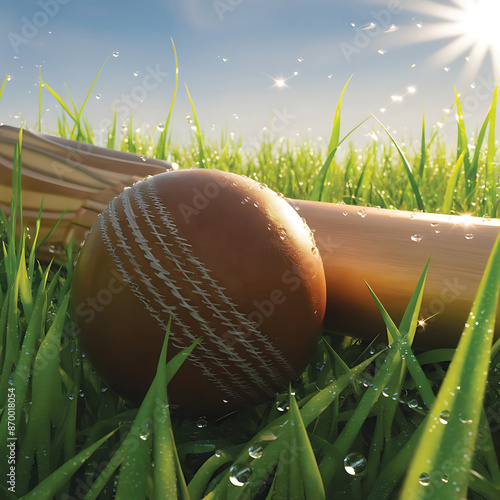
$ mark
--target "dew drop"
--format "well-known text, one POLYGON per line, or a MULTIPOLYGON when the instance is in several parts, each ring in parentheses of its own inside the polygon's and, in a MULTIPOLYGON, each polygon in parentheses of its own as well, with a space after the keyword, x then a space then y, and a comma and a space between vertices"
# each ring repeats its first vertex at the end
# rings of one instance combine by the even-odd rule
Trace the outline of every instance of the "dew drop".
POLYGON ((249 456, 254 459, 258 459, 262 457, 263 451, 263 447, 260 445, 252 445, 248 450, 249 456))
POLYGON ((279 192, 277 194, 278 197, 283 198, 285 197, 283 193, 279 192))
POLYGON ((419 242, 423 239, 422 238, 420 234, 415 234, 411 236, 410 239, 415 242, 419 242))
POLYGON ((471 419, 469 419, 462 414, 460 414, 459 417, 460 422, 466 424, 472 424, 473 422, 473 420, 471 419))
POLYGON ((465 239, 470 240, 474 238, 474 235, 471 233, 469 233, 465 235, 465 239))
POLYGON ((430 476, 428 473, 424 472, 425 473, 421 473, 418 478, 419 483, 423 486, 428 486, 430 483, 430 476))
POLYGON ((143 155, 140 157, 143 162, 146 162, 147 160, 146 156, 143 155))
POLYGON ((201 417, 197 420, 196 425, 199 428, 205 428, 208 426, 208 422, 205 417, 201 417))
POLYGON ((447 424, 449 420, 450 416, 450 412, 447 410, 443 410, 445 411, 442 411, 439 417, 439 419, 442 424, 447 424))
POLYGON ((314 254, 312 255, 316 255, 318 253, 318 249, 316 247, 312 247, 311 250, 311 252, 314 254))
POLYGON ((260 189, 264 189, 268 187, 267 186, 265 183, 259 183, 259 187, 260 189))
POLYGON ((355 452, 349 454, 345 457, 343 462, 345 471, 350 475, 354 476, 359 475, 366 469, 367 462, 364 456, 359 453, 355 452))
POLYGON ((348 212, 343 212, 343 216, 345 217, 348 216, 348 212))
POLYGON ((241 487, 248 483, 250 479, 252 474, 252 470, 247 464, 241 463, 235 463, 230 469, 230 481, 233 485, 241 487))
POLYGON ((438 226, 439 224, 440 223, 434 222, 429 225, 433 228, 434 228, 438 226))
POLYGON ((115 58, 119 57, 119 51, 114 51, 112 54, 113 57, 115 58))
POLYGON ((365 218, 367 214, 365 209, 360 209, 357 213, 360 217, 365 218))
POLYGON ((444 483, 448 483, 449 479, 449 477, 445 474, 443 474, 442 478, 441 476, 441 481, 444 483))

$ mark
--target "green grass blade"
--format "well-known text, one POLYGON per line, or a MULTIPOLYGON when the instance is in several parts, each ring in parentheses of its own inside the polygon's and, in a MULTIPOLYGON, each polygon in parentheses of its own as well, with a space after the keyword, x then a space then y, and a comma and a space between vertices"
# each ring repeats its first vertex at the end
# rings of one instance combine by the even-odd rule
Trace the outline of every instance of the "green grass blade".
POLYGON ((486 163, 486 180, 488 188, 488 197, 492 208, 491 208, 490 214, 493 218, 497 216, 497 201, 498 197, 497 186, 497 170, 495 161, 496 145, 495 131, 496 129, 496 112, 498 92, 498 84, 496 84, 492 102, 489 113, 489 121, 488 144, 486 163))
POLYGON ((327 152, 327 159, 316 178, 314 181, 312 190, 309 196, 309 200, 316 201, 320 201, 324 185, 325 180, 334 156, 339 144, 341 120, 341 104, 343 95, 352 77, 352 75, 346 83, 343 88, 340 95, 334 116, 332 131, 327 152))
POLYGON ((423 436, 420 442, 407 474, 401 495, 406 499, 418 499, 426 497, 431 490, 435 492, 433 498, 464 498, 467 494, 469 476, 463 472, 470 469, 481 414, 494 327, 496 310, 500 293, 500 238, 498 238, 493 249, 474 301, 469 317, 455 354, 447 372, 425 427, 423 436))
POLYGON ((425 165, 427 161, 427 146, 425 140, 425 112, 423 112, 422 117, 421 143, 421 153, 419 167, 419 176, 420 180, 423 177, 425 165))
POLYGON ((0 87, 0 99, 1 99, 4 88, 6 83, 9 79, 9 75, 6 75, 4 78, 4 79, 1 86, 0 87))
POLYGON ((186 89, 190 103, 193 115, 193 119, 195 124, 196 133, 196 137, 198 145, 199 151, 199 167, 204 168, 209 168, 204 151, 203 142, 201 132, 196 113, 193 101, 188 88, 186 84, 186 89))
POLYGON ((464 160, 466 153, 465 149, 458 158, 452 171, 447 186, 445 194, 442 208, 442 212, 446 214, 450 213, 454 198, 454 193, 458 183, 459 176, 464 160))
POLYGON ((155 150, 155 158, 166 160, 165 152, 167 135, 171 117, 176 97, 178 82, 179 69, 178 64, 177 54, 173 38, 171 38, 171 41, 173 49, 175 62, 175 78, 174 89, 171 103, 168 115, 161 133, 157 144, 155 150))
POLYGON ((44 87, 48 90, 57 101, 64 110, 72 119, 76 124, 76 114, 75 116, 61 97, 60 97, 56 91, 45 82, 42 79, 42 83, 44 87))
POLYGON ((321 477, 314 453, 305 428, 294 394, 292 394, 290 388, 290 408, 289 413, 290 417, 289 424, 296 440, 300 467, 300 473, 296 479, 299 479, 307 500, 320 500, 325 499, 325 493, 321 477))
POLYGON ((80 452, 76 456, 69 460, 62 466, 45 479, 27 494, 22 497, 23 500, 28 500, 32 499, 41 500, 51 500, 65 485, 70 477, 74 475, 76 472, 101 445, 117 431, 113 431, 108 434, 80 452))
POLYGON ((395 139, 392 135, 388 130, 376 116, 374 117, 385 131, 396 148, 402 161, 404 167, 409 181, 416 201, 417 207, 420 210, 425 211, 425 207, 420 192, 418 185, 413 175, 412 169, 409 162, 404 153, 395 139))

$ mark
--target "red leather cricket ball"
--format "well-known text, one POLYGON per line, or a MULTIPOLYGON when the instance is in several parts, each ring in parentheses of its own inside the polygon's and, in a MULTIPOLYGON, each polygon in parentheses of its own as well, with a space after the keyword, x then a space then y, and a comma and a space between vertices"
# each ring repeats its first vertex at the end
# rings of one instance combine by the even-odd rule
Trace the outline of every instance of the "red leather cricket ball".
POLYGON ((326 287, 323 266, 310 229, 284 198, 262 184, 242 176, 210 169, 191 169, 168 172, 150 177, 125 190, 111 202, 89 233, 79 255, 72 282, 72 307, 82 347, 96 370, 110 387, 125 398, 138 402, 144 397, 154 377, 169 317, 172 321, 168 351, 169 358, 199 338, 203 338, 167 387, 171 408, 193 415, 219 414, 270 399, 287 387, 289 381, 298 378, 312 356, 320 336, 326 301, 326 287))

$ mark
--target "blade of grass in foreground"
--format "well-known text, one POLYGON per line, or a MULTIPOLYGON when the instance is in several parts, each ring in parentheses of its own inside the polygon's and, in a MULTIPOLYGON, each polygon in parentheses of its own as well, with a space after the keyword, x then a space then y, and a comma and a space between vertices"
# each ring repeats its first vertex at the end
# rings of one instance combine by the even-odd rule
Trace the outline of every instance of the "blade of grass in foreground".
POLYGON ((495 321, 495 317, 500 291, 500 236, 494 246, 462 336, 424 429, 423 435, 408 471, 401 494, 401 498, 411 500, 431 497, 437 499, 466 498, 470 476, 463 472, 470 470, 483 402, 495 321))

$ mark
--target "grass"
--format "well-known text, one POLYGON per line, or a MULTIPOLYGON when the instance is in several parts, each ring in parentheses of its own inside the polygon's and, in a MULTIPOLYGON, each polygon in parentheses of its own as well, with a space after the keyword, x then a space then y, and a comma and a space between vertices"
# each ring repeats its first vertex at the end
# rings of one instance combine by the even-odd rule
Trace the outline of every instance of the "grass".
MULTIPOLYGON (((16 493, 8 491, 9 483, 2 479, 1 498, 113 499, 328 499, 439 498, 497 499, 500 495, 500 344, 492 339, 500 279, 500 248, 496 243, 458 348, 420 352, 412 350, 427 268, 423 270, 401 323, 396 326, 372 290, 373 297, 388 328, 386 341, 372 345, 352 339, 325 334, 304 374, 274 401, 215 420, 173 418, 168 413, 166 385, 189 351, 158 367, 157 375, 140 409, 131 407, 105 386, 79 349, 77 330, 68 308, 74 250, 69 246, 66 265, 37 263, 35 255, 39 235, 16 234, 16 227, 22 227, 21 136, 14 160, 13 193, 10 219, 0 212, 2 252, 0 259, 0 441, 2 448, 1 477, 7 478, 8 437, 15 437, 16 493)), ((239 139, 223 134, 219 141, 208 141, 202 132, 193 99, 189 96, 196 127, 190 144, 174 144, 167 128, 172 107, 160 132, 147 136, 133 131, 132 122, 120 137, 116 130, 116 115, 108 134, 107 146, 175 161, 181 165, 226 170, 257 179, 288 197, 444 213, 468 213, 486 218, 498 216, 498 170, 495 139, 496 91, 490 109, 472 148, 462 117, 459 97, 454 101, 458 113, 456 149, 442 143, 437 133, 427 138, 424 117, 421 143, 414 149, 398 144, 393 137, 371 142, 359 149, 340 137, 341 97, 334 118, 330 143, 327 152, 308 142, 294 144, 265 137, 259 146, 243 152, 239 139), (337 156, 342 144, 343 158, 337 156)), ((66 110, 58 122, 57 135, 93 143, 93 130, 71 97, 68 105, 47 84, 43 85, 66 110)))

